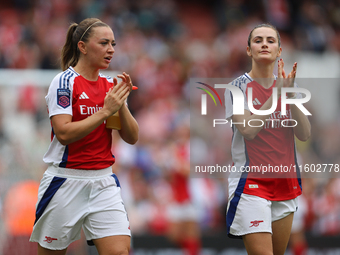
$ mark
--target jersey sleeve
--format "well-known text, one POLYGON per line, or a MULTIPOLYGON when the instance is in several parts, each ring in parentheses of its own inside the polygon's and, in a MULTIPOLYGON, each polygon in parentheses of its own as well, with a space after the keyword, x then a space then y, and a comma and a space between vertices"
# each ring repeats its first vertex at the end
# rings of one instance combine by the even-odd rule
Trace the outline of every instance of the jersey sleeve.
MULTIPOLYGON (((232 92, 228 89, 226 89, 224 94, 225 100, 225 116, 228 121, 230 120, 233 115, 233 97, 232 92)), ((247 85, 242 83, 240 83, 239 79, 237 79, 230 83, 230 84, 239 88, 242 92, 244 97, 243 96, 244 102, 244 110, 246 110, 250 111, 247 102, 247 98, 246 91, 247 85)))
POLYGON ((56 76, 52 81, 49 88, 48 93, 45 97, 46 102, 49 115, 49 117, 60 114, 64 114, 73 115, 72 112, 72 86, 63 86, 62 77, 62 73, 56 76))

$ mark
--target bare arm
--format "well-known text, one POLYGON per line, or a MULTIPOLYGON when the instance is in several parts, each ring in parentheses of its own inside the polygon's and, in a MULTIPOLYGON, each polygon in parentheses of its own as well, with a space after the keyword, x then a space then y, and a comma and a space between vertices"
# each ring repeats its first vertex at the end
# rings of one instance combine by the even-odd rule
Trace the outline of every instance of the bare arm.
MULTIPOLYGON (((309 138, 311 134, 311 126, 307 116, 295 105, 291 105, 291 109, 292 119, 296 120, 298 124, 292 129, 294 129, 294 133, 297 138, 302 141, 307 141, 309 138)), ((279 78, 282 78, 287 79, 283 84, 284 87, 293 87, 295 78, 296 77, 297 63, 294 63, 293 70, 286 76, 285 72, 283 68, 284 64, 283 60, 281 60, 281 64, 279 61, 278 72, 279 78)), ((296 94, 292 93, 288 93, 288 98, 292 97, 296 94)))
POLYGON ((296 105, 292 105, 291 107, 292 119, 296 120, 298 124, 294 127, 294 133, 297 138, 302 141, 307 141, 311 135, 311 125, 309 121, 307 116, 303 113, 301 111, 296 105))
POLYGON ((123 104, 119 111, 119 115, 122 129, 118 131, 122 139, 126 142, 130 144, 135 144, 138 140, 139 127, 137 122, 134 118, 125 104, 123 104))
MULTIPOLYGON (((121 130, 119 130, 119 133, 122 139, 126 142, 130 144, 135 144, 138 140, 139 127, 137 122, 132 115, 129 110, 125 103, 124 103, 120 109, 119 111, 119 115, 121 124, 121 130)), ((122 79, 125 83, 129 85, 130 89, 129 88, 128 95, 131 91, 133 86, 131 80, 130 76, 124 72, 123 75, 118 75, 118 77, 122 79)))

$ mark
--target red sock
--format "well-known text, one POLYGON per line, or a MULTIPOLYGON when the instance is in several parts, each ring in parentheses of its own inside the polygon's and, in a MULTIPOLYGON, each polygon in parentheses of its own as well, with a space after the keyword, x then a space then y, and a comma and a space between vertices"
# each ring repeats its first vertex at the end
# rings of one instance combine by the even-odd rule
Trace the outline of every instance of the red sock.
POLYGON ((308 248, 306 243, 305 242, 301 242, 301 243, 296 244, 294 248, 293 249, 293 254, 296 255, 305 255, 307 254, 307 250, 308 248))
POLYGON ((181 243, 182 248, 186 251, 188 255, 198 255, 200 250, 201 244, 201 243, 200 239, 196 238, 185 238, 181 243))

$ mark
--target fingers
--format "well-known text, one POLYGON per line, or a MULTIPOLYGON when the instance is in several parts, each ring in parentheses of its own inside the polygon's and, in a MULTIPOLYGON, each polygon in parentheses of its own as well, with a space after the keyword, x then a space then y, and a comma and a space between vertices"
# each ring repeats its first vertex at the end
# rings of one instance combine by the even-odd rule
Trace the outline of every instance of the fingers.
POLYGON ((296 73, 297 67, 297 62, 295 62, 293 66, 293 71, 295 71, 296 73))
POLYGON ((293 70, 291 72, 288 76, 288 78, 295 78, 296 76, 297 66, 297 62, 295 62, 293 66, 293 70))
POLYGON ((120 74, 116 76, 119 78, 124 82, 126 82, 126 77, 124 75, 120 75, 120 74))
POLYGON ((108 95, 109 93, 113 95, 115 94, 119 97, 120 97, 126 93, 126 91, 130 90, 131 92, 131 86, 133 85, 128 85, 130 84, 126 83, 126 77, 121 75, 118 75, 118 77, 122 79, 122 81, 118 83, 117 77, 113 79, 114 85, 112 89, 110 91, 109 89, 108 95))
POLYGON ((130 94, 130 90, 128 86, 126 86, 121 92, 118 96, 118 100, 117 103, 118 103, 120 107, 118 108, 120 108, 125 101, 129 95, 130 94))
MULTIPOLYGON (((120 93, 121 90, 126 86, 128 86, 130 89, 130 85, 125 82, 125 78, 123 77, 122 81, 118 83, 118 81, 115 77, 114 80, 113 93, 120 93)), ((120 75, 117 76, 120 78, 122 77, 119 77, 120 75)))
POLYGON ((123 74, 120 74, 113 78, 113 87, 110 88, 105 98, 104 103, 104 107, 108 109, 109 111, 113 113, 120 109, 132 90, 133 89, 137 89, 137 87, 133 86, 131 80, 130 76, 124 72, 123 74), (119 83, 117 78, 122 79, 119 83))
POLYGON ((284 78, 282 79, 278 79, 277 84, 278 84, 277 86, 281 85, 283 87, 293 87, 294 85, 294 81, 296 74, 297 67, 297 63, 296 62, 294 63, 292 71, 287 76, 284 70, 284 63, 282 59, 281 58, 278 62, 278 78, 284 78), (278 81, 280 80, 281 82, 278 81), (287 78, 289 79, 286 79, 287 78))
POLYGON ((116 76, 121 79, 123 79, 121 80, 127 83, 132 83, 131 80, 130 76, 124 72, 122 73, 124 74, 120 74, 116 76))
POLYGON ((138 87, 132 85, 131 79, 129 75, 127 73, 123 72, 123 74, 120 74, 116 76, 121 79, 121 82, 118 83, 117 77, 113 79, 114 85, 111 93, 109 90, 109 93, 117 94, 118 97, 120 97, 126 93, 128 91, 130 91, 138 89, 138 87))
POLYGON ((115 112, 119 109, 127 98, 129 96, 130 92, 129 86, 124 83, 124 85, 123 86, 119 86, 119 83, 117 87, 121 87, 116 91, 113 90, 115 89, 110 89, 105 98, 104 102, 104 106, 110 110, 110 112, 114 113, 115 112))
POLYGON ((126 83, 130 86, 130 90, 135 90, 136 88, 135 86, 135 89, 133 85, 130 77, 127 73, 123 72, 124 73, 116 76, 121 79, 122 79, 122 81, 126 83))
POLYGON ((116 95, 118 99, 119 99, 129 91, 130 91, 130 86, 127 84, 122 82, 120 83, 119 83, 117 87, 118 89, 116 91, 112 91, 112 93, 116 95))
POLYGON ((119 96, 125 88, 128 88, 128 85, 126 83, 122 82, 119 83, 112 88, 112 90, 107 93, 110 94, 112 96, 119 96))
POLYGON ((284 64, 282 59, 281 58, 278 62, 278 78, 283 78, 283 66, 284 64))
POLYGON ((124 72, 123 71, 123 75, 125 78, 127 83, 131 83, 131 79, 129 75, 124 72))
POLYGON ((284 63, 283 59, 280 59, 282 63, 282 78, 286 78, 286 74, 284 68, 284 63))
POLYGON ((292 71, 290 72, 288 76, 287 77, 284 69, 284 62, 281 58, 278 62, 278 78, 295 78, 297 69, 297 62, 294 63, 292 71))
POLYGON ((127 94, 126 92, 122 98, 123 102, 125 102, 125 101, 129 95, 130 93, 130 91, 127 91, 127 94))

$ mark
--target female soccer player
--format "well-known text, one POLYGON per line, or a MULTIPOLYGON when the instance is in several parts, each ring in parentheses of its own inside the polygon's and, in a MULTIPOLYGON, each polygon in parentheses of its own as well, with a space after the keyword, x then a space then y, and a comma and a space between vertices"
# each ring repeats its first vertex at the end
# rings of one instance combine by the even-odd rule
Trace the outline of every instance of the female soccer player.
POLYGON ((111 152, 111 129, 106 128, 105 123, 108 117, 119 110, 121 125, 120 136, 127 143, 134 144, 138 139, 138 124, 131 114, 125 102, 132 89, 132 83, 128 74, 117 75, 122 81, 102 75, 99 70, 108 68, 113 56, 115 43, 114 35, 110 27, 98 19, 84 19, 80 24, 74 23, 69 27, 65 44, 62 50, 61 63, 63 71, 56 76, 51 83, 46 99, 52 126, 51 143, 44 157, 44 162, 48 164, 48 168, 44 174, 40 184, 36 214, 36 219, 30 241, 38 242, 38 255, 54 255, 65 254, 70 243, 80 238, 82 227, 89 244, 94 244, 100 254, 128 254, 130 247, 130 227, 120 192, 120 184, 116 175, 112 173, 112 164, 116 161, 111 152))
MULTIPOLYGON (((248 40, 247 54, 252 60, 252 67, 251 71, 235 79, 231 84, 241 89, 246 101, 251 87, 253 107, 258 110, 269 110, 275 97, 277 101, 277 107, 271 115, 260 115, 252 114, 246 104, 244 115, 233 115, 233 100, 231 92, 227 89, 225 93, 226 118, 233 122, 232 156, 234 164, 239 171, 233 176, 229 176, 229 197, 227 213, 227 230, 230 237, 243 239, 248 254, 255 255, 283 255, 286 249, 289 238, 294 213, 297 209, 297 198, 302 192, 296 158, 294 136, 303 141, 307 140, 311 133, 311 127, 307 117, 294 105, 287 105, 287 112, 281 112, 281 87, 294 87, 294 79, 296 75, 297 63, 293 64, 293 69, 287 76, 283 68, 284 64, 282 58, 277 62, 282 50, 279 33, 273 25, 265 24, 257 25, 250 33, 248 40), (261 169, 266 166, 270 175, 259 173, 249 171, 249 169, 261 169), (273 75, 274 65, 278 62, 278 79, 273 75), (277 87, 277 98, 274 96, 273 87, 277 87), (290 166, 294 171, 284 172, 290 166), (289 122, 298 123, 295 127, 289 122), (275 174, 272 169, 276 169, 275 174), (262 120, 264 124, 260 125, 262 120)), ((300 94, 287 93, 288 98, 302 97, 300 94)))

